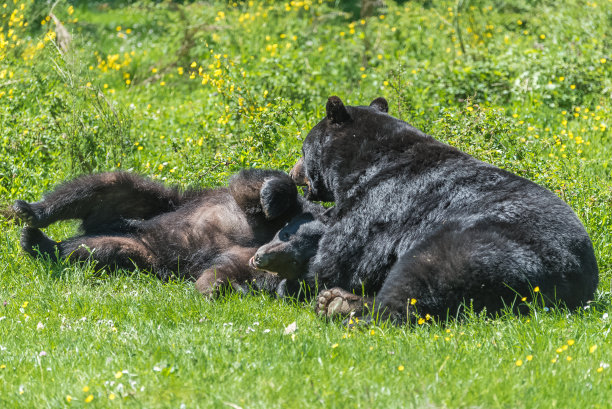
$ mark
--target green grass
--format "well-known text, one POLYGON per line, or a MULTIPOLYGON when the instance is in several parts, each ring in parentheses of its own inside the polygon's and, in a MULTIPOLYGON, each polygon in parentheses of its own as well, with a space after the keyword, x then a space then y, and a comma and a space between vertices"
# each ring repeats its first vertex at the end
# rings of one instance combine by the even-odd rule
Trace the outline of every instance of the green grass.
MULTIPOLYGON (((19 248, 20 226, 7 215, 0 222, 0 407, 157 407, 274 408, 278 407, 475 408, 606 408, 612 398, 612 346, 610 339, 612 304, 612 162, 612 1, 495 1, 491 0, 387 2, 387 8, 361 22, 356 2, 188 2, 184 4, 141 2, 74 2, 74 12, 61 0, 53 11, 73 37, 69 54, 63 55, 44 37, 52 23, 40 24, 49 11, 47 3, 19 0, 0 10, 0 206, 6 208, 16 199, 37 200, 59 182, 86 172, 125 169, 184 186, 222 186, 238 168, 254 166, 288 170, 299 156, 302 138, 323 115, 326 97, 337 94, 348 104, 366 104, 381 94, 389 100, 392 114, 475 156, 533 180, 554 191, 572 206, 592 237, 601 273, 598 294, 588 309, 572 312, 535 307, 527 317, 503 316, 493 320, 478 316, 443 323, 398 327, 382 324, 352 329, 316 317, 309 303, 272 299, 264 295, 225 294, 215 300, 203 299, 189 282, 161 282, 143 272, 99 273, 93 265, 54 264, 28 257, 19 248), (294 334, 283 333, 293 321, 298 325, 294 334)), ((45 230, 58 240, 76 233, 76 223, 60 223, 45 230)))

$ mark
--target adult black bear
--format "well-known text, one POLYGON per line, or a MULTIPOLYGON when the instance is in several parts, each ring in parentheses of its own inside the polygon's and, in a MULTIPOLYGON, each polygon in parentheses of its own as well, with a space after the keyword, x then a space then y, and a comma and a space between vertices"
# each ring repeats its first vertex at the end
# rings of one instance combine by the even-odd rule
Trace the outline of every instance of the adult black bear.
POLYGON ((172 273, 195 279, 198 290, 205 294, 210 294, 221 285, 229 283, 236 289, 245 290, 247 285, 282 294, 285 283, 277 276, 253 269, 247 264, 259 246, 269 241, 288 220, 306 211, 318 213, 322 208, 306 201, 297 194, 297 188, 289 176, 280 171, 251 169, 242 171, 231 179, 228 188, 181 191, 130 173, 114 172, 83 176, 62 185, 38 202, 16 201, 14 208, 17 214, 28 225, 22 230, 21 247, 31 255, 43 255, 76 261, 95 260, 100 267, 148 269, 164 279, 172 273), (83 234, 60 242, 53 241, 39 230, 58 220, 81 219, 83 234))
POLYGON ((406 123, 387 114, 388 104, 384 98, 378 98, 368 106, 345 106, 338 97, 330 97, 326 107, 326 117, 311 130, 303 143, 303 156, 291 172, 296 183, 307 185, 309 200, 335 201, 335 207, 329 213, 332 218, 306 273, 301 277, 307 284, 338 288, 321 292, 317 307, 321 313, 330 314, 330 306, 345 305, 338 312, 344 313, 362 308, 363 302, 350 293, 376 295, 376 312, 395 319, 411 319, 414 313, 444 318, 457 313, 463 303, 472 306, 475 311, 487 310, 490 314, 515 302, 517 296, 528 296, 537 287, 543 299, 575 308, 591 299, 598 284, 598 269, 591 241, 583 226, 570 207, 554 194, 530 181, 474 158, 425 134, 406 123))

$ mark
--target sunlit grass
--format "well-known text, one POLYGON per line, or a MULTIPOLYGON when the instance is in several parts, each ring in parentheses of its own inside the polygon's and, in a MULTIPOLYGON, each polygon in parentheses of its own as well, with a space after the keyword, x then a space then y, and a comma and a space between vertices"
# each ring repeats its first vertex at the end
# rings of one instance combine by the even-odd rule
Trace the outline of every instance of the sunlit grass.
MULTIPOLYGON (((188 281, 161 282, 145 272, 100 273, 92 264, 77 266, 28 258, 19 248, 20 226, 4 217, 0 237, 0 407, 320 407, 443 408, 460 407, 565 408, 607 407, 612 399, 610 328, 612 265, 611 173, 612 71, 609 1, 547 3, 486 1, 385 2, 388 7, 362 19, 356 2, 315 1, 170 3, 58 2, 52 12, 72 37, 68 53, 60 52, 60 30, 52 18, 47 2, 19 0, 0 3, 0 206, 5 207, 17 199, 36 200, 62 180, 90 171, 129 170, 184 187, 222 185, 239 168, 253 166, 289 170, 300 154, 301 142, 311 127, 323 116, 326 97, 337 94, 348 104, 366 104, 378 95, 388 98, 392 114, 475 156, 544 185, 569 203, 584 223, 594 243, 601 274, 598 296, 587 308, 573 313, 536 306, 526 316, 503 315, 493 320, 477 314, 436 324, 425 318, 412 327, 380 324, 350 328, 316 317, 309 303, 252 295, 225 294, 214 301, 202 298, 188 281)), ((45 231, 58 240, 76 233, 75 223, 59 223, 45 231)))

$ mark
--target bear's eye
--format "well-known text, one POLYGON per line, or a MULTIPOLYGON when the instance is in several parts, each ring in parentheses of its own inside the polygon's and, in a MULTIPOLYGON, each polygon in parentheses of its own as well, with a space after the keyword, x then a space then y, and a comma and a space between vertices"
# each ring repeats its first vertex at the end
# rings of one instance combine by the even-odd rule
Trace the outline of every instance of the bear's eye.
POLYGON ((287 232, 280 232, 279 234, 279 238, 284 241, 285 241, 289 240, 290 236, 287 232))

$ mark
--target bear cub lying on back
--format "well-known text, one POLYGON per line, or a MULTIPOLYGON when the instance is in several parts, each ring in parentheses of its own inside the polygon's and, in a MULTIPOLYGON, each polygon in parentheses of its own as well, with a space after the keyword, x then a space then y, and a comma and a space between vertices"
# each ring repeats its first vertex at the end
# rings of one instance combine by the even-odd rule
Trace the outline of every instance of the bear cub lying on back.
POLYGON ((164 278, 174 274, 196 280, 196 288, 204 294, 211 294, 221 285, 230 284, 236 289, 244 291, 250 286, 282 294, 284 286, 283 278, 249 267, 249 260, 260 246, 266 243, 292 218, 305 212, 316 214, 322 210, 321 206, 308 202, 298 195, 296 186, 288 175, 280 171, 250 169, 242 171, 230 179, 229 187, 182 191, 175 187, 169 187, 132 173, 114 172, 83 176, 61 185, 38 202, 30 203, 19 200, 15 202, 14 211, 27 225, 22 231, 21 244, 23 250, 34 256, 40 255, 78 262, 94 259, 99 267, 147 269, 164 278), (60 242, 48 238, 40 229, 59 220, 80 219, 82 234, 60 242))

